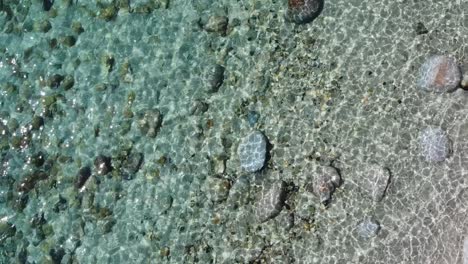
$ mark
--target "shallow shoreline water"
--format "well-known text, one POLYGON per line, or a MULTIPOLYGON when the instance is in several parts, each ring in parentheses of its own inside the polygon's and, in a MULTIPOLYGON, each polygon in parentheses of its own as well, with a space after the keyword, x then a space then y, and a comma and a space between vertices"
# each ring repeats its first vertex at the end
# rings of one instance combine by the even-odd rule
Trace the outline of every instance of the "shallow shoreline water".
POLYGON ((287 1, 178 1, 158 0, 118 1, 55 1, 49 11, 45 11, 41 1, 0 1, 0 121, 1 176, 0 181, 0 263, 458 263, 463 263, 467 230, 467 192, 468 92, 460 88, 450 93, 431 93, 418 87, 420 67, 429 56, 442 55, 455 57, 464 74, 468 60, 465 55, 468 32, 465 0, 457 1, 326 1, 322 13, 310 23, 298 25, 286 21, 287 1), (243 138, 258 130, 266 137, 266 165, 256 173, 242 170, 238 149, 243 138), (420 133, 429 126, 443 129, 451 143, 450 155, 439 162, 428 162, 421 154, 420 133), (324 168, 334 167, 342 179, 332 182, 323 175, 324 168), (331 199, 324 205, 320 200, 329 190, 331 199), (259 221, 259 205, 265 208, 259 221))

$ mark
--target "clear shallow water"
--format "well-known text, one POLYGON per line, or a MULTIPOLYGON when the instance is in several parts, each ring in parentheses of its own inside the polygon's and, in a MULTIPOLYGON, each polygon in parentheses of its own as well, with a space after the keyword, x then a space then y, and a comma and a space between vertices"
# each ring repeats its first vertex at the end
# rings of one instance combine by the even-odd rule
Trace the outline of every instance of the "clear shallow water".
POLYGON ((466 94, 462 89, 446 94, 427 93, 417 87, 419 67, 430 54, 453 55, 464 69, 466 61, 466 1, 326 1, 321 15, 311 23, 300 26, 285 22, 286 1, 226 1, 213 4, 209 1, 130 1, 131 7, 120 1, 57 1, 47 13, 40 1, 1 1, 0 69, 2 136, 1 140, 0 253, 2 263, 244 263, 252 262, 289 263, 461 263, 466 229, 466 94), (268 162, 260 173, 242 172, 237 151, 241 138, 259 129, 269 140, 268 162), (418 134, 428 126, 442 127, 453 143, 453 154, 444 162, 428 163, 420 155, 418 134), (326 208, 307 190, 316 168, 327 164, 339 169, 343 183, 335 192, 326 208), (287 183, 287 198, 279 216, 262 223, 256 220, 256 206, 271 185, 280 181, 287 183), (383 200, 373 201, 366 190, 369 167, 376 165, 389 169, 391 179, 383 200), (381 226, 377 235, 364 239, 357 228, 372 218, 381 226), (99 175, 100 167, 94 164, 99 155, 110 158, 109 174, 99 175))

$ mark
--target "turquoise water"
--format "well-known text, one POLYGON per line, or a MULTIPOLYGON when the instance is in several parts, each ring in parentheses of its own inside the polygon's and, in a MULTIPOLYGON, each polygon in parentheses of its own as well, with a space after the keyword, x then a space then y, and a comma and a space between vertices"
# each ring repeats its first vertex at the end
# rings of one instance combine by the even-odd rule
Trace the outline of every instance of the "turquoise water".
POLYGON ((194 0, 58 0, 47 2, 36 0, 0 0, 0 263, 467 263, 467 183, 468 93, 460 88, 450 93, 434 93, 418 88, 419 69, 430 55, 453 56, 464 74, 468 39, 468 1, 326 0, 321 14, 310 23, 298 25, 284 19, 289 1, 267 0, 222 1, 194 0), (266 162, 260 171, 250 172, 243 169, 238 149, 246 136, 260 130, 268 143, 254 145, 264 147, 266 162), (450 144, 446 159, 432 163, 423 157, 420 135, 428 127, 441 128, 450 144))

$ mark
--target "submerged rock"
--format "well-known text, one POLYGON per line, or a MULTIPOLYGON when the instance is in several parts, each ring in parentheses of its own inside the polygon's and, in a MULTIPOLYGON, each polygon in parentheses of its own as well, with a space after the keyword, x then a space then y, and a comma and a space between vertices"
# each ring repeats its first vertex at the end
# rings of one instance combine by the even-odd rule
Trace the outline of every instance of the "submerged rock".
POLYGON ((429 162, 441 162, 450 156, 451 152, 451 143, 445 131, 438 127, 426 127, 420 134, 420 145, 421 153, 425 160, 429 162))
POLYGON ((228 18, 225 16, 213 16, 209 18, 207 22, 204 26, 204 29, 208 32, 214 32, 219 34, 225 37, 228 24, 228 18))
POLYGON ((288 7, 286 15, 286 19, 297 24, 303 24, 311 22, 320 14, 323 8, 324 4, 324 0, 288 0, 288 7))
POLYGON ((244 170, 248 172, 255 172, 261 170, 265 164, 267 147, 267 142, 265 137, 260 131, 256 131, 243 138, 238 148, 238 153, 241 165, 244 170))
POLYGON ((341 177, 338 172, 334 167, 328 166, 320 166, 313 172, 313 176, 312 183, 308 184, 306 188, 317 196, 318 196, 322 204, 327 205, 331 201, 331 197, 337 187, 341 186, 341 177))
POLYGON ((27 193, 33 189, 39 181, 45 180, 48 178, 48 174, 43 171, 35 171, 25 176, 19 184, 17 190, 20 192, 27 193))
POLYGON ((452 57, 437 55, 429 58, 424 62, 420 69, 420 78, 418 82, 418 85, 425 90, 440 93, 446 92, 450 92, 456 89, 460 84, 462 77, 461 71, 456 60, 452 57))
POLYGON ((261 197, 255 206, 256 212, 256 216, 259 222, 262 223, 277 216, 281 211, 283 207, 286 197, 286 183, 282 181, 273 184, 268 190, 263 191, 261 197))
POLYGON ((138 128, 140 129, 141 133, 151 138, 155 138, 158 133, 161 127, 162 123, 163 116, 162 115, 158 109, 151 109, 139 114, 138 115, 138 128))
POLYGON ((233 185, 229 192, 229 195, 227 200, 228 206, 234 209, 236 209, 248 203, 249 199, 250 182, 248 177, 246 176, 248 175, 243 175, 236 180, 233 185))
POLYGON ((228 196, 231 186, 230 182, 226 179, 218 178, 214 177, 210 177, 206 179, 207 189, 207 195, 210 200, 214 202, 219 202, 225 200, 228 196))
POLYGON ((7 217, 4 217, 0 219, 0 242, 3 243, 6 239, 15 235, 16 233, 16 229, 15 225, 9 222, 7 217))
POLYGON ((358 224, 356 230, 358 235, 362 238, 367 239, 376 236, 380 230, 380 223, 373 218, 371 217, 365 219, 358 224))
POLYGON ((78 173, 76 177, 75 186, 76 188, 80 188, 84 186, 87 181, 90 177, 91 175, 91 171, 90 167, 86 166, 82 168, 81 168, 78 173))
POLYGON ((360 171, 361 180, 359 184, 368 194, 374 201, 381 201, 383 198, 387 189, 388 185, 390 181, 390 177, 391 175, 389 169, 383 167, 376 164, 368 164, 363 167, 361 173, 360 171))
POLYGON ((205 86, 205 91, 209 93, 216 93, 222 85, 224 81, 225 66, 224 68, 221 64, 216 64, 206 69, 204 74, 205 86))
POLYGON ((99 155, 95 158, 94 162, 95 170, 98 175, 105 175, 111 171, 112 170, 111 163, 111 158, 103 155, 99 155))

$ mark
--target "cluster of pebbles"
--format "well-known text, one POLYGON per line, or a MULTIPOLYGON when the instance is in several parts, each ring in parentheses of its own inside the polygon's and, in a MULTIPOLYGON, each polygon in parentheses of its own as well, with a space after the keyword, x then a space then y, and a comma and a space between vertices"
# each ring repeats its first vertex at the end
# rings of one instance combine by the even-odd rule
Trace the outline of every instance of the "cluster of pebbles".
MULTIPOLYGON (((436 93, 450 93, 461 87, 462 88, 467 89, 467 83, 456 59, 450 56, 442 55, 435 55, 428 58, 421 66, 419 74, 418 86, 425 91, 436 93)), ((421 154, 427 162, 444 162, 452 153, 452 143, 446 131, 442 128, 438 126, 428 126, 421 130, 419 137, 420 149, 421 154)))
MULTIPOLYGON (((451 92, 460 87, 462 73, 455 59, 447 56, 431 56, 421 65, 418 86, 425 91, 437 93, 446 93, 451 92)), ((382 202, 391 181, 391 173, 390 169, 376 163, 371 163, 363 165, 357 175, 353 175, 352 181, 374 202, 382 202)), ((255 173, 264 169, 267 157, 267 148, 268 144, 266 136, 261 131, 254 131, 242 139, 238 148, 238 154, 241 168, 248 173, 255 173)), ((265 222, 278 216, 283 208, 288 202, 288 184, 281 180, 266 185, 260 193, 255 206, 257 220, 261 223, 265 222)), ((440 127, 430 126, 421 130, 419 137, 419 147, 421 155, 426 162, 433 163, 443 162, 451 155, 452 149, 451 142, 446 132, 440 127)), ((342 179, 338 169, 328 165, 318 166, 314 171, 309 171, 310 175, 308 183, 304 186, 305 190, 315 195, 321 204, 328 205, 332 200, 332 195, 341 185, 342 179)), ((381 227, 379 221, 372 216, 366 216, 356 226, 356 232, 359 237, 367 239, 377 236, 381 227)), ((290 6, 302 1, 289 1, 290 6)), ((290 14, 292 18, 299 20, 299 16, 290 14)))

